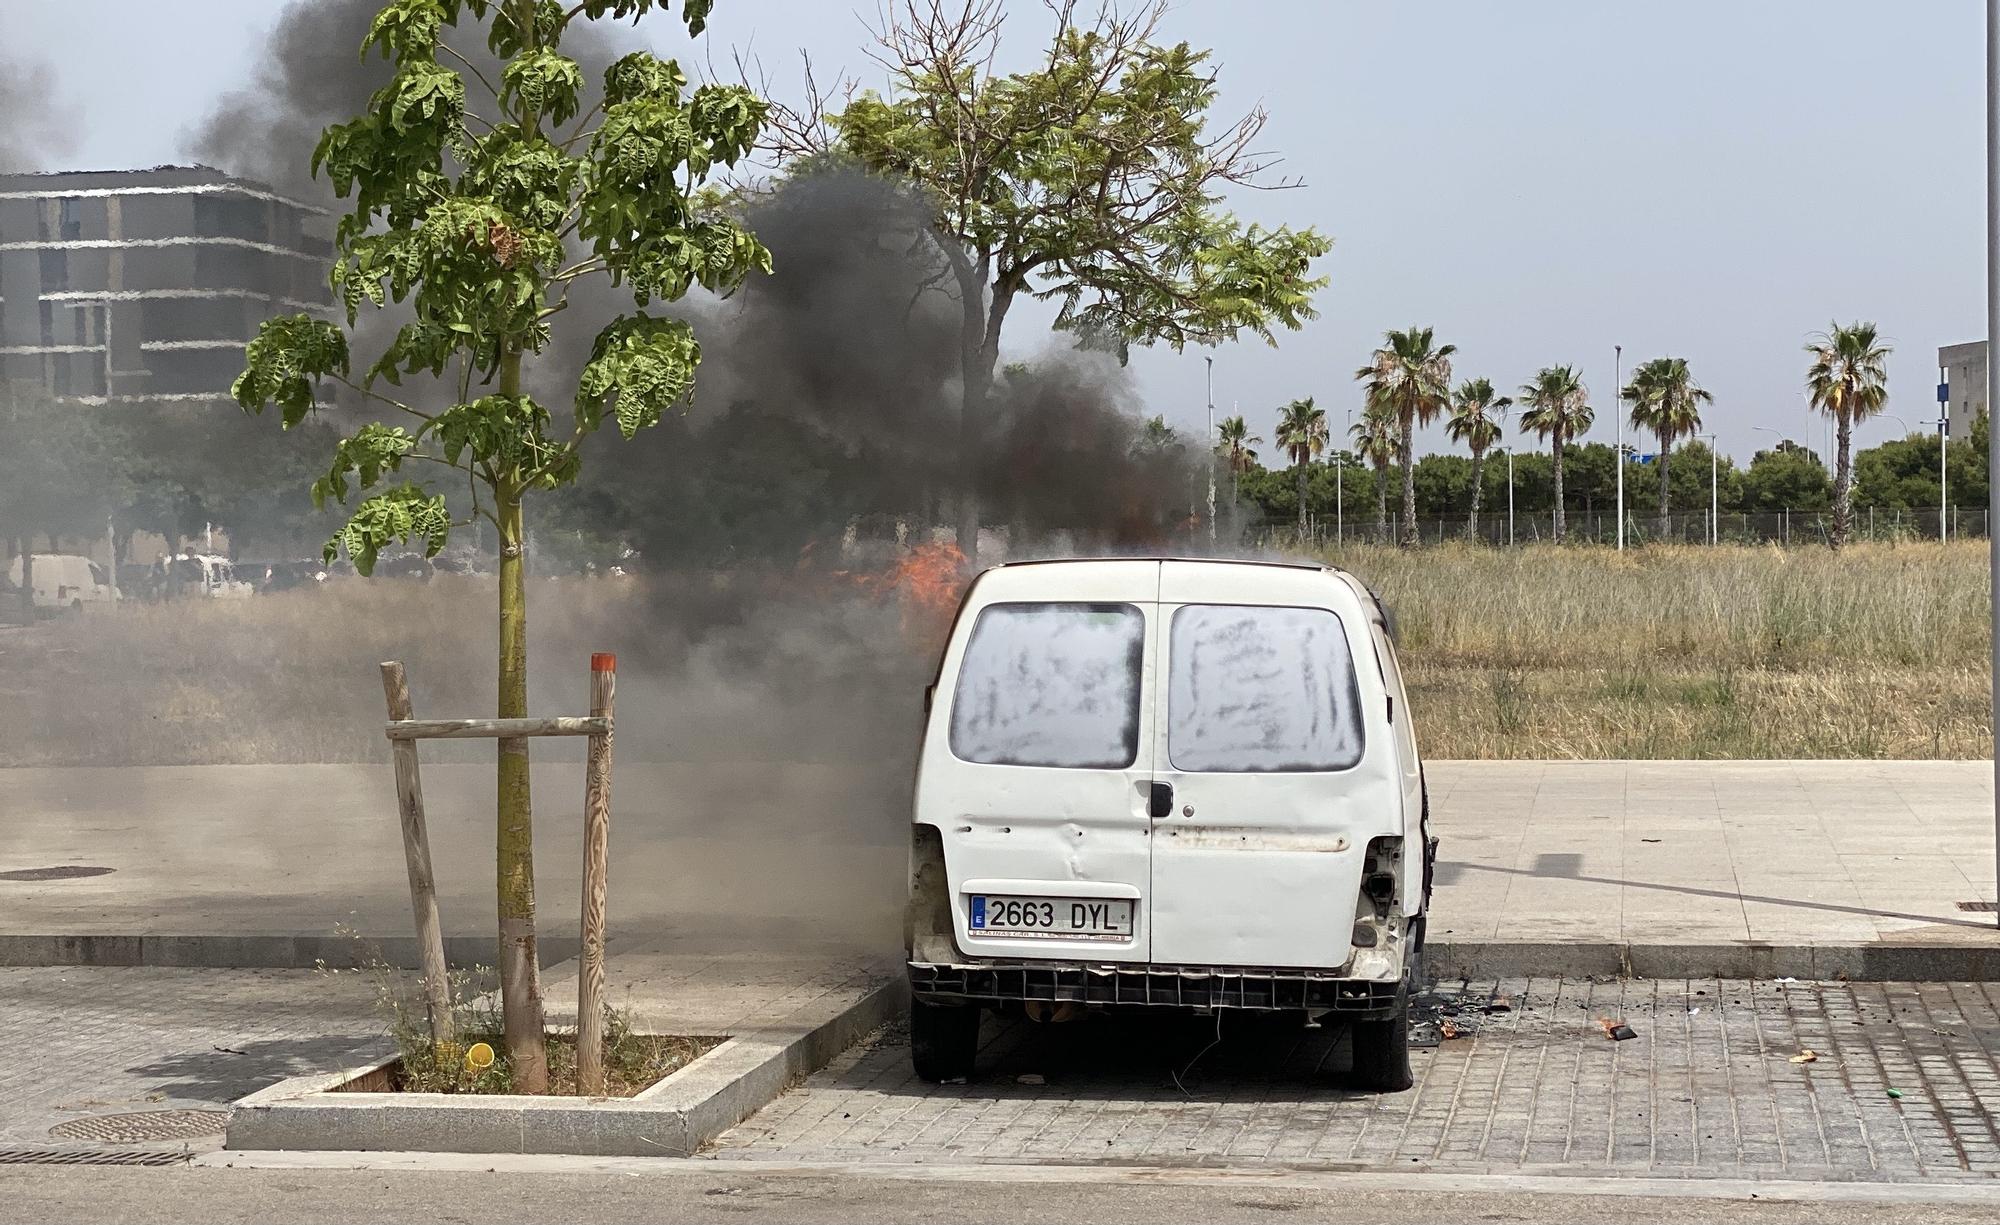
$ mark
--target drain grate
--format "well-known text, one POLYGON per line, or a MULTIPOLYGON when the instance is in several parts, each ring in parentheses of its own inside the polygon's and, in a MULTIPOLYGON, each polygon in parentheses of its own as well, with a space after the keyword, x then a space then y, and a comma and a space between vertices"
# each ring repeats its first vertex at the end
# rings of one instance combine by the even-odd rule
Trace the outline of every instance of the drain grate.
POLYGON ((2000 904, 1992 901, 1978 900, 1974 901, 1960 901, 1956 903, 1958 909, 1963 912, 1982 913, 1994 913, 2000 910, 2000 904))
POLYGON ((79 1150, 71 1149, 0 1149, 0 1164, 166 1167, 189 1161, 189 1154, 172 1152, 79 1150))
POLYGON ((50 1135, 58 1139, 122 1143, 151 1141, 196 1139, 223 1134, 229 1114, 225 1111, 171 1110, 97 1116, 66 1121, 51 1128, 50 1135))
POLYGON ((0 881, 36 882, 88 878, 112 873, 116 869, 100 866, 61 865, 48 867, 0 871, 0 881))

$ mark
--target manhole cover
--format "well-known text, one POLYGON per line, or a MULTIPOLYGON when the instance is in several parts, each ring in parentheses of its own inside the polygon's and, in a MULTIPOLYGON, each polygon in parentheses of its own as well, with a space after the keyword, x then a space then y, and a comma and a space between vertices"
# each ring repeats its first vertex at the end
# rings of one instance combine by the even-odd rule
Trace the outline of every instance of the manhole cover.
POLYGON ((116 869, 99 866, 62 865, 40 868, 0 871, 0 880, 10 881, 33 882, 87 878, 109 874, 116 869))
POLYGON ((181 1163, 190 1159, 186 1153, 172 1152, 120 1150, 36 1149, 0 1149, 0 1164, 120 1166, 164 1167, 181 1163))
POLYGON ((172 1110, 97 1116, 66 1121, 51 1128, 50 1135, 58 1139, 106 1142, 133 1142, 193 1139, 223 1134, 229 1114, 225 1111, 172 1110))

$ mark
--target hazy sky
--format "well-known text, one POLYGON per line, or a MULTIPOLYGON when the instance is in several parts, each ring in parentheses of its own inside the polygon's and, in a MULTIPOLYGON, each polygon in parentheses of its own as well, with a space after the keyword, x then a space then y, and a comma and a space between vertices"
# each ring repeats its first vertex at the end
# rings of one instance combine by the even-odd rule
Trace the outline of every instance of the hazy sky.
MULTIPOLYGON (((1772 439, 1753 425, 1803 433, 1802 343, 1831 319, 1873 318, 1894 346, 1889 411, 1912 423, 1934 416, 1935 350, 1983 332, 1982 13, 1977 0, 1685 0, 1671 5, 1541 0, 1377 3, 1355 0, 1182 0, 1164 31, 1215 51, 1226 117, 1261 99, 1273 115, 1264 141, 1307 186, 1240 200, 1245 217, 1318 227, 1335 238, 1319 320, 1270 349, 1253 340, 1216 351, 1218 417, 1236 403, 1267 438, 1278 403, 1311 393, 1339 428, 1361 399, 1351 376, 1384 329, 1422 322, 1459 347, 1459 375, 1486 375, 1510 390, 1544 363, 1579 364, 1600 411, 1595 438, 1610 440, 1613 344, 1632 361, 1662 354, 1686 356, 1717 401, 1707 414, 1725 449, 1743 458, 1772 439)), ((3 0, 9 51, 50 60, 82 127, 67 166, 124 167, 178 159, 183 135, 244 72, 280 6, 272 0, 3 0)), ((819 0, 720 0, 709 38, 718 63, 731 45, 753 47, 780 86, 794 79, 797 48, 807 48, 822 71, 871 69, 860 52, 874 8, 819 0)), ((1149 409, 1199 430, 1203 412, 1200 354, 1137 353, 1133 364, 1149 409)), ((1047 29, 1040 4, 1015 3, 1009 45, 1030 47, 1047 29)), ((1029 351, 1044 339, 1017 313, 1014 348, 1029 351)), ((686 55, 677 25, 659 23, 661 49, 686 55)), ((1864 444, 1902 431, 1885 421, 1863 429, 1864 444)))

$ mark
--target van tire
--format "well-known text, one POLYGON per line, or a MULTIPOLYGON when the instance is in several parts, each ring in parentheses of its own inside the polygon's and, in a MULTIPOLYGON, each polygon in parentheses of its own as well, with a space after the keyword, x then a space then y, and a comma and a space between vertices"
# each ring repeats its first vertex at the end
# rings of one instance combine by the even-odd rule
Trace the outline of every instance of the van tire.
POLYGON ((975 1004, 953 1005, 913 999, 910 1006, 910 1029, 913 1068, 920 1079, 936 1083, 970 1079, 974 1068, 983 1009, 975 1004))
POLYGON ((1351 1024, 1352 1066, 1349 1081, 1354 1088, 1368 1091, 1387 1092, 1403 1091, 1412 1087, 1413 1081, 1408 1042, 1408 1007, 1406 1002, 1389 1019, 1356 1021, 1351 1024))

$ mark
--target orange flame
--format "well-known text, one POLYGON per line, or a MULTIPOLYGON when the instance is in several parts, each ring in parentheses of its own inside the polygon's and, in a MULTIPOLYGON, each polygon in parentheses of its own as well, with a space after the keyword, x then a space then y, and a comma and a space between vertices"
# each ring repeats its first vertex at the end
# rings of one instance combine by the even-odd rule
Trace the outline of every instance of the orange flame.
POLYGON ((899 602, 904 632, 919 638, 942 636, 966 586, 968 561, 953 541, 924 543, 912 549, 886 571, 863 581, 863 588, 884 596, 893 596, 899 602))

